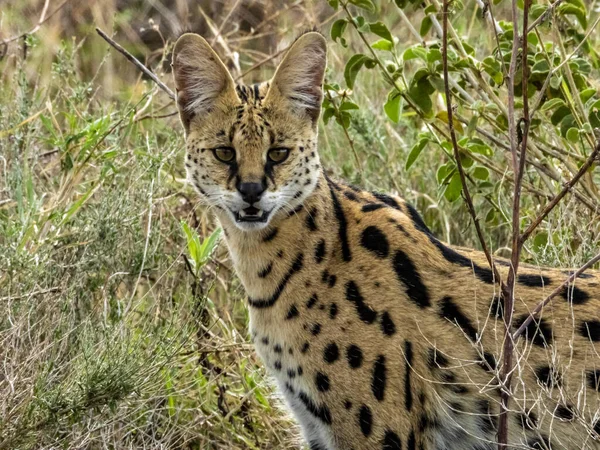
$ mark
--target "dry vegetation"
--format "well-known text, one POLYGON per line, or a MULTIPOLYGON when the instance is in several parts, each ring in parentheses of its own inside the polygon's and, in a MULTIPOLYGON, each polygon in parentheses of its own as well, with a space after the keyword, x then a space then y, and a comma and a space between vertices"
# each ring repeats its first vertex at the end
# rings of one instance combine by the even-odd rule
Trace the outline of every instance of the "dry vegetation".
MULTIPOLYGON (((242 288, 232 273, 224 248, 216 244, 212 216, 196 206, 195 195, 183 180, 183 137, 172 100, 96 34, 95 27, 101 28, 152 69, 170 86, 169 51, 181 31, 194 30, 210 39, 236 76, 248 83, 269 78, 280 55, 300 31, 316 27, 328 35, 332 23, 346 16, 342 9, 333 10, 326 0, 267 1, 263 0, 95 0, 25 0, 0 6, 0 362, 0 449, 51 448, 196 448, 201 449, 300 448, 294 424, 278 407, 278 401, 248 342, 242 288)), ((359 106, 341 126, 333 121, 321 126, 321 155, 331 172, 368 188, 399 192, 422 211, 429 226, 443 239, 454 244, 479 247, 465 204, 448 195, 450 177, 439 176, 440 167, 452 161, 452 149, 430 144, 408 170, 405 164, 410 151, 428 128, 413 110, 405 109, 394 124, 381 107, 388 97, 389 84, 373 72, 360 72, 352 93, 344 90, 344 68, 351 54, 368 51, 359 33, 346 31, 347 47, 332 43, 327 80, 342 86, 330 92, 332 102, 350 100, 359 106)), ((524 248, 522 259, 532 264, 578 266, 597 253, 600 241, 598 175, 595 171, 551 213, 524 248)), ((479 166, 488 170, 487 184, 474 183, 474 201, 492 251, 505 257, 510 251, 512 181, 507 156, 500 150, 477 156, 479 166)), ((559 134, 537 132, 544 142, 532 157, 537 166, 525 175, 522 216, 531 220, 585 160, 586 152, 575 145, 565 150, 559 134)), ((392 2, 380 1, 372 20, 383 20, 396 38, 397 55, 419 41, 407 23, 418 27, 424 16, 419 8, 401 10, 392 2)), ((494 42, 475 0, 465 0, 451 21, 458 32, 486 49, 494 42)), ((598 88, 598 61, 593 56, 590 78, 598 88)), ((446 109, 442 94, 433 95, 434 108, 446 109)), ((586 37, 591 48, 598 48, 598 33, 586 37)), ((439 39, 433 31, 424 37, 426 46, 439 39)), ((500 17, 509 6, 501 4, 493 11, 500 17)), ((445 126, 439 118, 429 117, 426 122, 445 126)))

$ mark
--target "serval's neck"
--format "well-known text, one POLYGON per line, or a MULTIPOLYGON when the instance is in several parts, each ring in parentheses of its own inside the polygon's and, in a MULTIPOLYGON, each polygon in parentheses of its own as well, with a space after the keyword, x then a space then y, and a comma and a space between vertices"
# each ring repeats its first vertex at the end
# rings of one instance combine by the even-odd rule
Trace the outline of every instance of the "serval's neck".
POLYGON ((334 227, 335 221, 325 219, 325 214, 329 215, 331 207, 331 192, 327 179, 322 174, 316 188, 301 206, 276 219, 265 229, 255 232, 246 232, 239 230, 228 218, 218 217, 225 232, 225 239, 237 274, 241 280, 249 297, 251 307, 253 301, 264 303, 272 298, 279 285, 289 272, 298 271, 309 263, 308 258, 315 259, 315 250, 309 247, 314 241, 327 236, 334 236, 337 232, 327 227, 334 227))

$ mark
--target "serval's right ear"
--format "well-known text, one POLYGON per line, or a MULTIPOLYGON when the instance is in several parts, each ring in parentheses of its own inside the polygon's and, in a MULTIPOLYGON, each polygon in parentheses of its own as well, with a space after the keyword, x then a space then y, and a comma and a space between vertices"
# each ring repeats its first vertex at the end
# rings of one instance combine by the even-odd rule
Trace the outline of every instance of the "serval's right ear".
POLYGON ((173 53, 172 65, 177 95, 177 102, 182 122, 187 134, 191 122, 196 116, 201 117, 217 108, 239 103, 239 99, 236 93, 235 83, 227 68, 205 39, 197 34, 188 33, 183 35, 177 40, 173 53))

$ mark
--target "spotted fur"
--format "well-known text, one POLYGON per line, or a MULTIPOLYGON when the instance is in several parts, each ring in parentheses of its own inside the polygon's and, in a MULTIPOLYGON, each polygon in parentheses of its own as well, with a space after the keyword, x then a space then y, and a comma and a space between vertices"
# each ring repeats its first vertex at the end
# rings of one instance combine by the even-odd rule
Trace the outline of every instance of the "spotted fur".
MULTIPOLYGON (((502 345, 503 327, 498 288, 484 258, 479 252, 451 247, 436 239, 415 210, 399 197, 370 192, 325 177, 317 153, 317 128, 326 49, 324 38, 315 32, 303 35, 294 43, 271 81, 253 86, 236 85, 221 61, 201 37, 187 34, 176 43, 173 62, 181 116, 187 136, 186 172, 204 202, 212 207, 224 230, 233 264, 248 294, 251 330, 258 352, 297 419, 310 448, 325 450, 443 450, 495 450, 500 386, 495 375, 502 345), (237 223, 234 213, 249 206, 240 199, 239 182, 263 183, 266 189, 257 205, 272 212, 263 224, 237 223), (269 164, 266 153, 275 146, 289 148, 289 156, 282 164, 269 164), (236 158, 230 165, 217 160, 212 150, 220 146, 235 148, 236 158)), ((560 293, 528 327, 516 345, 517 367, 509 430, 511 448, 570 449, 600 449, 600 273, 591 271, 560 293)), ((563 270, 524 267, 519 274, 516 291, 515 324, 523 323, 529 311, 567 277, 563 270)), ((499 260, 501 276, 506 277, 509 264, 499 260)))

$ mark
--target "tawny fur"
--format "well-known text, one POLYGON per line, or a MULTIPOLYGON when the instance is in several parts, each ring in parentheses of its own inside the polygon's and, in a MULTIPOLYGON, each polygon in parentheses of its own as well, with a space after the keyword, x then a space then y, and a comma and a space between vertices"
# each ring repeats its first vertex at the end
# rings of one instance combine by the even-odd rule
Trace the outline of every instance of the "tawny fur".
MULTIPOLYGON (((187 171, 202 200, 213 208, 224 230, 232 261, 249 297, 251 335, 258 352, 300 424, 307 442, 313 450, 495 449, 499 393, 495 362, 501 353, 503 332, 498 288, 480 252, 449 247, 433 237, 414 210, 400 198, 372 193, 326 178, 317 157, 317 120, 325 60, 325 42, 319 34, 309 33, 297 40, 272 81, 255 87, 234 86, 230 76, 203 39, 189 36, 178 43, 173 59, 180 107, 187 134, 187 171), (235 189, 238 181, 265 181, 264 207, 274 209, 267 226, 241 229, 230 212, 245 206, 235 189), (274 147, 290 148, 290 155, 284 163, 267 168, 265 152, 274 147), (211 150, 222 145, 236 149, 235 168, 217 160, 211 150), (207 61, 185 58, 179 62, 205 65, 199 72, 177 64, 180 55, 206 55, 207 61), (211 90, 201 89, 203 81, 211 90)), ((600 449, 600 273, 588 272, 552 301, 516 345, 516 365, 509 423, 511 448, 560 449, 600 449)), ((515 313, 517 323, 568 276, 569 271, 523 266, 517 283, 515 313)), ((508 263, 498 260, 501 276, 506 277, 508 263)))

